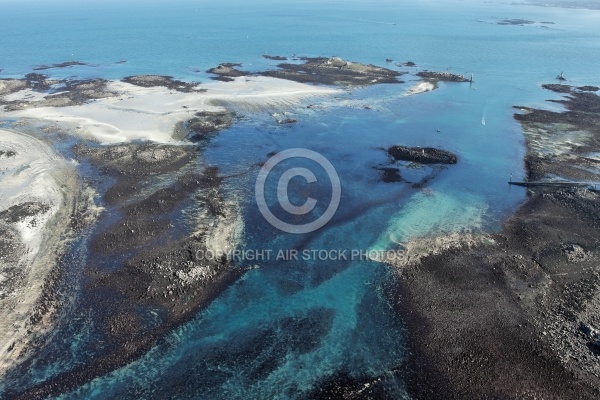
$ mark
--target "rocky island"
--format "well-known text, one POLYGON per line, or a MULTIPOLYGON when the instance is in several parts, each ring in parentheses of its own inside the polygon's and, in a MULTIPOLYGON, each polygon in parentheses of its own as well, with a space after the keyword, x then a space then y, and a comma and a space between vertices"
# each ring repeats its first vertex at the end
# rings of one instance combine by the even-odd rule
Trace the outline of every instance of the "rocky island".
POLYGON ((396 145, 390 147, 385 151, 395 160, 417 162, 423 164, 457 164, 457 156, 447 151, 428 147, 409 147, 396 145))
MULTIPOLYGON (((403 83, 397 79, 402 73, 381 67, 346 61, 336 57, 327 58, 323 57, 312 58, 308 57, 302 57, 303 64, 282 63, 277 65, 278 69, 260 72, 253 74, 238 70, 241 64, 229 63, 222 64, 207 71, 218 76, 213 79, 224 80, 231 80, 236 77, 258 75, 294 81, 296 82, 337 86, 357 86, 387 83, 403 83)), ((280 59, 275 56, 268 56, 270 60, 280 59)))
POLYGON ((416 74, 418 76, 425 79, 435 82, 469 82, 469 79, 465 78, 464 75, 456 74, 448 72, 421 71, 416 74))

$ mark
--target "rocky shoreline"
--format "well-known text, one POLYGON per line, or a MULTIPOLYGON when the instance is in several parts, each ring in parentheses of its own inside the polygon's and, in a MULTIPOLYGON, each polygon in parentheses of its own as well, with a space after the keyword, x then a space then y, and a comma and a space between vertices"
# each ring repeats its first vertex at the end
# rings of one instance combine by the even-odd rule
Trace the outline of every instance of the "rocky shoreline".
MULTIPOLYGON (((408 388, 411 395, 419 399, 503 398, 512 399, 562 399, 567 398, 596 399, 600 392, 600 355, 597 329, 600 323, 597 311, 600 304, 600 269, 599 265, 600 211, 598 194, 585 190, 535 187, 528 190, 528 200, 504 224, 502 232, 475 240, 460 236, 445 242, 451 244, 430 253, 437 245, 415 242, 414 248, 428 249, 417 257, 396 265, 399 286, 391 296, 408 326, 410 349, 408 388)), ((524 112, 514 116, 523 126, 527 144, 526 168, 529 179, 600 180, 599 162, 587 155, 600 149, 600 98, 595 94, 570 88, 568 97, 562 101, 568 110, 562 113, 519 107, 524 112)))
MULTIPOLYGON (((197 251, 205 251, 216 245, 221 252, 235 245, 239 231, 238 212, 233 204, 226 201, 220 192, 221 179, 216 168, 208 167, 198 172, 193 165, 204 146, 177 146, 147 142, 122 144, 97 147, 79 143, 73 149, 80 163, 88 163, 98 171, 101 181, 114 183, 103 190, 98 188, 105 210, 98 219, 97 226, 105 226, 92 235, 88 245, 91 264, 86 267, 82 309, 90 309, 101 337, 109 339, 110 347, 97 354, 91 361, 20 393, 13 393, 14 398, 43 398, 65 392, 98 376, 125 365, 146 352, 156 341, 174 328, 189 320, 243 273, 224 260, 201 261, 196 258, 197 251), (172 215, 194 208, 195 217, 190 220, 189 232, 170 223, 172 215), (149 325, 144 321, 153 314, 161 317, 149 325), (149 310, 147 316, 139 310, 149 310)), ((26 367, 26 363, 13 372, 26 367)))
MULTIPOLYGON (((7 116, 19 115, 14 127, 38 136, 62 149, 82 167, 82 178, 97 191, 96 205, 100 213, 83 245, 85 256, 78 280, 82 281, 79 310, 87 310, 102 344, 88 343, 90 358, 37 384, 5 393, 13 398, 43 398, 60 394, 125 365, 144 354, 162 337, 194 316, 245 272, 225 260, 202 260, 197 258, 198 252, 212 251, 216 254, 228 251, 239 242, 243 227, 237 204, 221 193, 223 178, 216 167, 202 164, 202 153, 213 137, 236 122, 238 117, 219 103, 233 104, 246 92, 250 93, 248 104, 278 104, 279 98, 287 107, 308 96, 329 94, 335 91, 258 77, 254 79, 262 93, 242 81, 222 86, 216 83, 211 86, 212 98, 205 95, 206 89, 167 76, 153 75, 130 76, 119 82, 99 79, 83 80, 72 79, 56 80, 41 74, 29 74, 22 79, 0 80, 0 104, 7 116), (146 140, 135 140, 140 136, 127 130, 135 117, 139 121, 156 120, 162 136, 149 134, 146 140), (54 108, 60 108, 61 122, 48 117, 54 108), (102 127, 110 125, 114 137, 102 127), (103 119, 95 120, 94 112, 101 114, 103 119), (64 113, 73 112, 73 117, 63 118, 64 113), (158 104, 162 107, 158 112, 153 109, 158 104)), ((46 326, 52 310, 60 311, 61 305, 55 294, 64 290, 70 278, 59 269, 64 266, 61 261, 51 260, 55 271, 45 284, 41 305, 32 315, 31 333, 39 326, 46 326)), ((38 335, 14 361, 7 378, 16 381, 27 372, 36 349, 43 349, 49 336, 38 335)), ((43 207, 25 204, 20 207, 2 211, 0 218, 11 220, 24 212, 43 211, 43 207)), ((70 207, 73 214, 64 219, 71 227, 83 226, 80 207, 70 207)), ((0 157, 15 157, 11 149, 4 150, 0 157)), ((53 317, 62 318, 60 312, 53 317)))
MULTIPOLYGON (((373 65, 369 65, 347 61, 337 57, 301 57, 303 64, 287 63, 281 63, 277 65, 278 69, 260 72, 252 74, 237 69, 243 65, 236 63, 224 63, 206 72, 217 75, 214 79, 225 81, 230 81, 237 77, 257 75, 295 81, 295 82, 336 86, 359 86, 386 83, 404 83, 397 78, 404 73, 373 65)), ((271 60, 287 60, 287 58, 278 56, 263 56, 271 60)))
MULTIPOLYGON (((0 104, 7 115, 22 118, 15 126, 34 130, 36 124, 47 124, 41 130, 47 140, 70 144, 77 137, 78 144, 68 146, 67 153, 93 177, 88 183, 97 191, 98 205, 104 208, 84 246, 90 257, 82 278, 82 303, 107 347, 91 345, 89 359, 34 386, 8 394, 16 398, 42 398, 63 393, 122 366, 141 356, 169 331, 191 319, 243 273, 225 260, 199 262, 194 256, 199 251, 215 248, 221 252, 238 242, 241 227, 237 205, 222 196, 221 185, 224 179, 217 168, 202 164, 202 150, 218 132, 233 125, 238 117, 229 106, 245 102, 288 105, 305 97, 332 94, 333 90, 312 86, 316 84, 350 87, 399 82, 400 72, 375 66, 349 62, 336 58, 305 58, 303 64, 279 64, 279 70, 259 73, 248 79, 234 79, 249 74, 238 69, 240 64, 223 64, 209 71, 222 81, 236 81, 225 85, 215 81, 208 90, 214 97, 206 96, 198 84, 179 81, 170 76, 152 75, 129 76, 118 82, 99 79, 74 79, 54 80, 43 74, 29 74, 22 79, 0 80, 0 104), (144 122, 156 119, 160 135, 150 132, 144 122), (278 104, 276 96, 287 96, 278 104), (244 91, 252 81, 258 84, 244 91), (265 92, 256 94, 256 86, 265 92), (184 224, 171 224, 176 219, 184 224)), ((389 152, 396 161, 412 159, 420 163, 452 163, 452 155, 436 149, 406 149, 389 152)), ((53 304, 52 293, 66 278, 57 273, 47 284, 45 291, 50 296, 44 304, 53 304)), ((16 376, 26 372, 30 361, 26 360, 10 372, 16 376)), ((68 222, 74 226, 83 225, 78 207, 68 222)), ((294 124, 295 118, 276 119, 276 124, 294 124)), ((428 175, 414 185, 421 185, 433 176, 428 175)), ((43 319, 47 312, 43 310, 34 320, 43 319)), ((35 344, 42 348, 44 337, 35 344)))

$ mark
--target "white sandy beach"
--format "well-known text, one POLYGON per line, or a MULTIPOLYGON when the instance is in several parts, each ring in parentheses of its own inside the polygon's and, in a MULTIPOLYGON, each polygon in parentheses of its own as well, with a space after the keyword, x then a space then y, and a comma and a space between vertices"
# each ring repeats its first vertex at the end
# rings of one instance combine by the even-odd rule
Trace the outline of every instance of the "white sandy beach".
POLYGON ((428 81, 423 81, 408 89, 405 95, 408 96, 424 93, 435 90, 437 86, 433 83, 428 81))
POLYGON ((72 208, 72 202, 77 190, 74 165, 55 154, 49 146, 39 140, 24 134, 0 129, 0 162, 0 213, 12 207, 27 204, 35 204, 42 205, 41 211, 32 215, 19 216, 13 213, 0 220, 0 230, 3 234, 4 251, 0 260, 0 322, 0 375, 19 352, 23 345, 29 327, 29 318, 42 290, 45 279, 55 264, 55 256, 62 240, 61 236, 66 230, 72 208))
MULTIPOLYGON (((207 90, 189 93, 178 92, 164 87, 156 87, 146 88, 118 81, 109 82, 108 90, 118 92, 120 96, 96 100, 80 106, 28 108, 24 110, 6 113, 12 117, 37 119, 70 124, 80 137, 96 140, 103 144, 126 142, 134 140, 149 140, 162 143, 174 142, 172 135, 176 123, 191 118, 197 111, 217 111, 225 108, 244 111, 284 110, 310 97, 330 95, 341 92, 339 90, 314 86, 270 77, 241 77, 232 82, 211 82, 198 87, 207 90)), ((29 101, 43 99, 32 94, 30 90, 24 90, 11 95, 11 100, 23 99, 29 96, 29 101)))

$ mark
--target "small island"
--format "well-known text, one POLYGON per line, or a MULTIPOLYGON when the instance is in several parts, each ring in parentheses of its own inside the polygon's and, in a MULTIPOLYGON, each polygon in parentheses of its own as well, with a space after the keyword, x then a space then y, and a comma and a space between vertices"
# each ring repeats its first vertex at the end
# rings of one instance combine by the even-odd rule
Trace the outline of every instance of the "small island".
POLYGON ((429 147, 409 147, 396 145, 390 147, 386 150, 387 154, 397 161, 404 161, 417 162, 423 164, 457 164, 457 156, 452 153, 447 151, 429 147))

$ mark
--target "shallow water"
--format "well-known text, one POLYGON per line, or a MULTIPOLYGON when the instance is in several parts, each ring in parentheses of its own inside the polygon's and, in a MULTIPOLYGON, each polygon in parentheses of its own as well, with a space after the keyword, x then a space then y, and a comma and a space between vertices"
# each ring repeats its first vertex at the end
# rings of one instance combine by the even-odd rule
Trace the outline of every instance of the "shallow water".
MULTIPOLYGON (((336 55, 356 61, 385 65, 385 58, 416 62, 419 68, 402 70, 446 70, 475 76, 475 84, 443 84, 435 91, 406 98, 402 94, 419 80, 411 74, 402 77, 407 83, 366 88, 319 101, 322 107, 308 109, 305 104, 291 111, 299 124, 278 127, 267 111, 252 114, 214 139, 204 155, 204 162, 219 166, 223 175, 245 174, 226 179, 225 192, 240 202, 244 215, 245 241, 239 245, 248 250, 305 250, 351 250, 388 249, 417 236, 460 231, 497 231, 502 220, 524 200, 524 189, 507 186, 508 178, 522 179, 523 138, 519 125, 512 119, 513 105, 560 107, 543 101, 560 95, 539 88, 563 70, 573 85, 600 84, 597 68, 600 57, 600 12, 465 2, 409 2, 400 6, 395 2, 322 2, 200 5, 186 0, 165 5, 158 2, 104 7, 96 3, 62 3, 31 8, 13 1, 2 5, 5 18, 0 29, 0 52, 10 55, 0 76, 19 76, 29 71, 32 65, 79 59, 99 66, 46 70, 55 76, 97 76, 112 78, 145 73, 167 74, 189 80, 209 78, 203 71, 222 62, 242 62, 249 71, 275 65, 260 54, 336 55), (260 216, 253 194, 258 168, 252 166, 268 158, 267 154, 297 147, 318 151, 332 163, 340 177, 343 192, 338 213, 322 230, 306 235, 282 235, 260 216), (394 144, 438 147, 457 153, 460 162, 443 170, 421 190, 402 183, 381 183, 376 168, 389 162, 381 148, 394 144), (556 22, 549 26, 502 26, 490 23, 507 17, 556 22)), ((339 371, 355 378, 382 377, 386 391, 399 399, 405 395, 402 377, 389 372, 404 362, 406 345, 403 324, 394 314, 385 294, 391 278, 386 266, 369 260, 279 260, 239 261, 239 268, 257 265, 188 323, 175 330, 139 360, 79 388, 63 398, 162 398, 174 394, 207 398, 301 398, 339 371)), ((49 349, 9 386, 23 389, 66 370, 89 358, 94 340, 92 322, 82 310, 74 310, 49 349)), ((317 185, 311 193, 318 199, 329 199, 328 185, 317 185)), ((291 183, 298 200, 307 197, 302 185, 291 183)), ((320 182, 324 179, 323 170, 314 170, 320 182)), ((275 204, 274 189, 266 200, 275 204)), ((267 181, 267 188, 274 188, 276 181, 267 181)))

